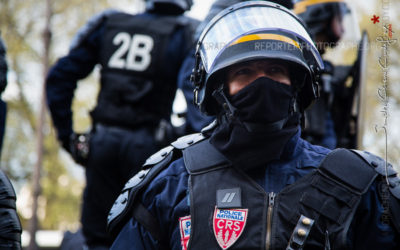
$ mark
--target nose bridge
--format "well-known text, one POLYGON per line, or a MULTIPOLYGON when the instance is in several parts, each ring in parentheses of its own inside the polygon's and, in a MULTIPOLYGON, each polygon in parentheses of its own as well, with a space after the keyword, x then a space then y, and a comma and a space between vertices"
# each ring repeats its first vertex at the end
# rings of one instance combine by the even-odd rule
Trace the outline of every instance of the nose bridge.
POLYGON ((259 67, 256 72, 257 72, 257 78, 264 77, 268 76, 267 75, 266 70, 267 69, 259 67))

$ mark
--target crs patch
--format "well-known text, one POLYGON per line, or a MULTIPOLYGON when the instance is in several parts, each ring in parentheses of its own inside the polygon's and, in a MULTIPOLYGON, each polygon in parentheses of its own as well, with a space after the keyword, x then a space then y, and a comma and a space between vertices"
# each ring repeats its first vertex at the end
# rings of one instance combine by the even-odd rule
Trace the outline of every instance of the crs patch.
POLYGON ((247 221, 248 209, 218 209, 216 206, 215 209, 213 219, 213 225, 214 235, 219 245, 223 249, 227 249, 233 245, 241 235, 243 231, 247 221))
POLYGON ((191 216, 186 216, 184 217, 180 217, 179 220, 180 231, 181 239, 182 250, 187 250, 188 245, 190 236, 191 226, 191 216))

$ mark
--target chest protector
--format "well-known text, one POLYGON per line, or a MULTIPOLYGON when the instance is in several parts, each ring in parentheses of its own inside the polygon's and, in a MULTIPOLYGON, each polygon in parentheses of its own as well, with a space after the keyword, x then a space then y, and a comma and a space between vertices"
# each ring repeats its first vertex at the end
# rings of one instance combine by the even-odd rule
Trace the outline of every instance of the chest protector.
POLYGON ((159 249, 169 249, 169 240, 165 228, 161 227, 157 220, 136 198, 154 177, 174 160, 183 156, 185 165, 189 175, 190 211, 191 219, 189 249, 277 249, 319 249, 351 249, 346 246, 347 233, 362 195, 366 192, 377 177, 386 177, 388 184, 379 182, 387 187, 386 192, 379 192, 380 198, 389 204, 389 215, 396 229, 400 233, 400 181, 395 170, 382 159, 367 152, 354 150, 336 149, 325 158, 318 168, 283 189, 277 194, 265 192, 262 187, 240 170, 233 167, 226 158, 210 144, 208 139, 202 133, 184 136, 149 158, 144 165, 142 170, 127 183, 110 212, 108 219, 108 230, 115 238, 132 216, 157 240, 159 249))
POLYGON ((183 29, 182 36, 179 41, 189 44, 191 40, 189 35, 191 27, 191 19, 181 16, 161 16, 155 17, 139 15, 133 15, 122 13, 116 13, 109 16, 106 22, 104 36, 101 47, 100 59, 101 67, 101 88, 98 98, 98 105, 92 113, 94 120, 109 124, 125 125, 130 127, 143 124, 156 124, 161 118, 169 118, 176 89, 176 79, 186 48, 178 47, 171 52, 171 39, 178 29, 183 29))
POLYGON ((335 150, 325 158, 320 167, 283 189, 277 194, 267 193, 258 184, 239 169, 232 167, 224 157, 205 140, 183 151, 186 166, 190 176, 189 184, 190 190, 191 236, 188 249, 319 249, 346 249, 347 233, 361 196, 365 193, 378 174, 373 167, 351 150, 339 149, 335 150))

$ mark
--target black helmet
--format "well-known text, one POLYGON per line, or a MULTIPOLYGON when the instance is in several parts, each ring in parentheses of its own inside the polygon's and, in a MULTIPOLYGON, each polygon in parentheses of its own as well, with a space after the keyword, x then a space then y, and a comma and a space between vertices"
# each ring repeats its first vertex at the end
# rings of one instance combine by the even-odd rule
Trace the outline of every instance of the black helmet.
POLYGON ((146 8, 148 11, 165 12, 168 8, 168 12, 174 11, 180 13, 182 13, 190 9, 194 1, 190 0, 146 0, 146 8))
POLYGON ((324 32, 328 34, 330 31, 329 26, 325 26, 331 21, 333 17, 337 16, 341 18, 350 11, 347 5, 344 0, 294 0, 294 7, 293 11, 305 22, 310 33, 313 37, 320 32, 324 32))
POLYGON ((323 67, 323 62, 313 42, 299 18, 286 8, 275 3, 263 1, 250 1, 236 4, 220 12, 206 27, 201 35, 197 45, 196 54, 196 64, 192 76, 195 87, 194 100, 199 107, 201 111, 209 115, 216 115, 220 109, 212 95, 213 91, 220 87, 224 81, 222 72, 228 67, 241 62, 263 59, 275 59, 282 60, 289 64, 294 75, 292 85, 297 90, 299 107, 301 112, 317 97, 317 84, 315 76, 323 67))

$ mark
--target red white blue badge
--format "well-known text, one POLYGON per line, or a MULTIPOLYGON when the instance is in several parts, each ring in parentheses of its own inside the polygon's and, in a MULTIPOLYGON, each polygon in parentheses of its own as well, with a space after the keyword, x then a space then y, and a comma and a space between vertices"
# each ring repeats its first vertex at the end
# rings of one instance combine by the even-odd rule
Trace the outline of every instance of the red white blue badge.
POLYGON ((191 218, 190 216, 186 216, 184 217, 180 217, 179 220, 180 229, 181 241, 182 248, 183 250, 187 250, 188 245, 190 236, 191 226, 191 218))
POLYGON ((213 226, 214 234, 219 245, 223 249, 227 249, 233 245, 241 235, 244 229, 247 219, 248 209, 218 209, 216 206, 213 219, 213 226))

